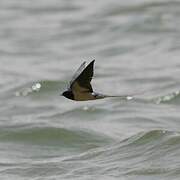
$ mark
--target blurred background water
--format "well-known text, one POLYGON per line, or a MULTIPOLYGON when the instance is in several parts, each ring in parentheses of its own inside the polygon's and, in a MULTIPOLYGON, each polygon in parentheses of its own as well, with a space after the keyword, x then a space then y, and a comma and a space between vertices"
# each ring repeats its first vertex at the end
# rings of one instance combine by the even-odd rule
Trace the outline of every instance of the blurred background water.
POLYGON ((7 180, 47 180, 65 179, 80 180, 113 180, 117 179, 126 180, 180 180, 180 114, 179 110, 180 102, 180 1, 168 0, 140 0, 112 1, 94 0, 89 1, 77 0, 25 0, 21 1, 15 0, 0 0, 0 7, 0 150, 0 179, 7 180), (122 94, 144 92, 131 101, 111 98, 103 100, 84 102, 74 102, 59 96, 66 87, 69 80, 81 63, 85 60, 89 62, 95 58, 95 77, 92 83, 96 91, 111 94, 122 94))

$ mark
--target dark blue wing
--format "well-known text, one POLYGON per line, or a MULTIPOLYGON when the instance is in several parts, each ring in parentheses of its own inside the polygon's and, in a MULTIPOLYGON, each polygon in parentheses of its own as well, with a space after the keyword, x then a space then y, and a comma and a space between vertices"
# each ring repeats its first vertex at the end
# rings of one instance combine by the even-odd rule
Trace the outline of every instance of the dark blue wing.
POLYGON ((94 61, 96 60, 94 60, 88 64, 86 68, 84 68, 84 69, 79 75, 71 84, 70 88, 73 90, 74 89, 76 89, 77 92, 77 89, 78 88, 74 87, 78 85, 79 91, 93 92, 93 91, 92 87, 90 83, 92 79, 94 72, 93 73, 94 61))
POLYGON ((76 79, 81 73, 85 67, 86 62, 84 61, 77 70, 73 76, 69 84, 68 88, 70 88, 71 87, 73 83, 76 79))

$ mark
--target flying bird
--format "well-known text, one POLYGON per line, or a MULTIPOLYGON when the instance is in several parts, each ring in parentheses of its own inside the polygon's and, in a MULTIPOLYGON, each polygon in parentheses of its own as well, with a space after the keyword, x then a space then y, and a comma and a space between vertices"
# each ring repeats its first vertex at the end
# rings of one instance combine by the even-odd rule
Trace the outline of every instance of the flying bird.
POLYGON ((63 96, 69 99, 77 101, 83 101, 92 100, 101 99, 109 97, 119 97, 129 99, 127 98, 132 99, 132 97, 128 96, 115 96, 105 95, 100 93, 94 92, 92 87, 91 82, 94 73, 93 69, 95 60, 92 60, 86 67, 86 62, 83 62, 74 75, 68 86, 67 90, 62 93, 62 97, 63 96))

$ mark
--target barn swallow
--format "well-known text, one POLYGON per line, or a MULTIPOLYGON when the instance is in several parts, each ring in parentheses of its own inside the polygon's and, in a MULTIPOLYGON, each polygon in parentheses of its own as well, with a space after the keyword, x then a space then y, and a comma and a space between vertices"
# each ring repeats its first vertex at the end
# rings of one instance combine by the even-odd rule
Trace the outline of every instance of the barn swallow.
POLYGON ((99 93, 94 92, 92 87, 91 85, 91 81, 94 73, 93 69, 95 60, 94 60, 91 62, 86 66, 85 67, 86 62, 83 62, 74 75, 68 86, 67 90, 62 93, 62 97, 63 96, 69 99, 77 101, 83 101, 92 100, 101 99, 109 97, 117 97, 126 98, 131 96, 114 96, 106 95, 99 93))

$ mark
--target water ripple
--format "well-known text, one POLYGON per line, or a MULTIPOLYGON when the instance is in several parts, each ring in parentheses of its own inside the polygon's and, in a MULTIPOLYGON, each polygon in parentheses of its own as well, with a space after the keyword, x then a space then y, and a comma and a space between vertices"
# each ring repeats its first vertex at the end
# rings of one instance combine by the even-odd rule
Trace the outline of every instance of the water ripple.
POLYGON ((165 103, 174 103, 172 104, 176 103, 174 104, 179 104, 180 95, 180 91, 176 91, 171 93, 170 93, 167 95, 162 96, 154 99, 154 102, 158 104, 165 103))

